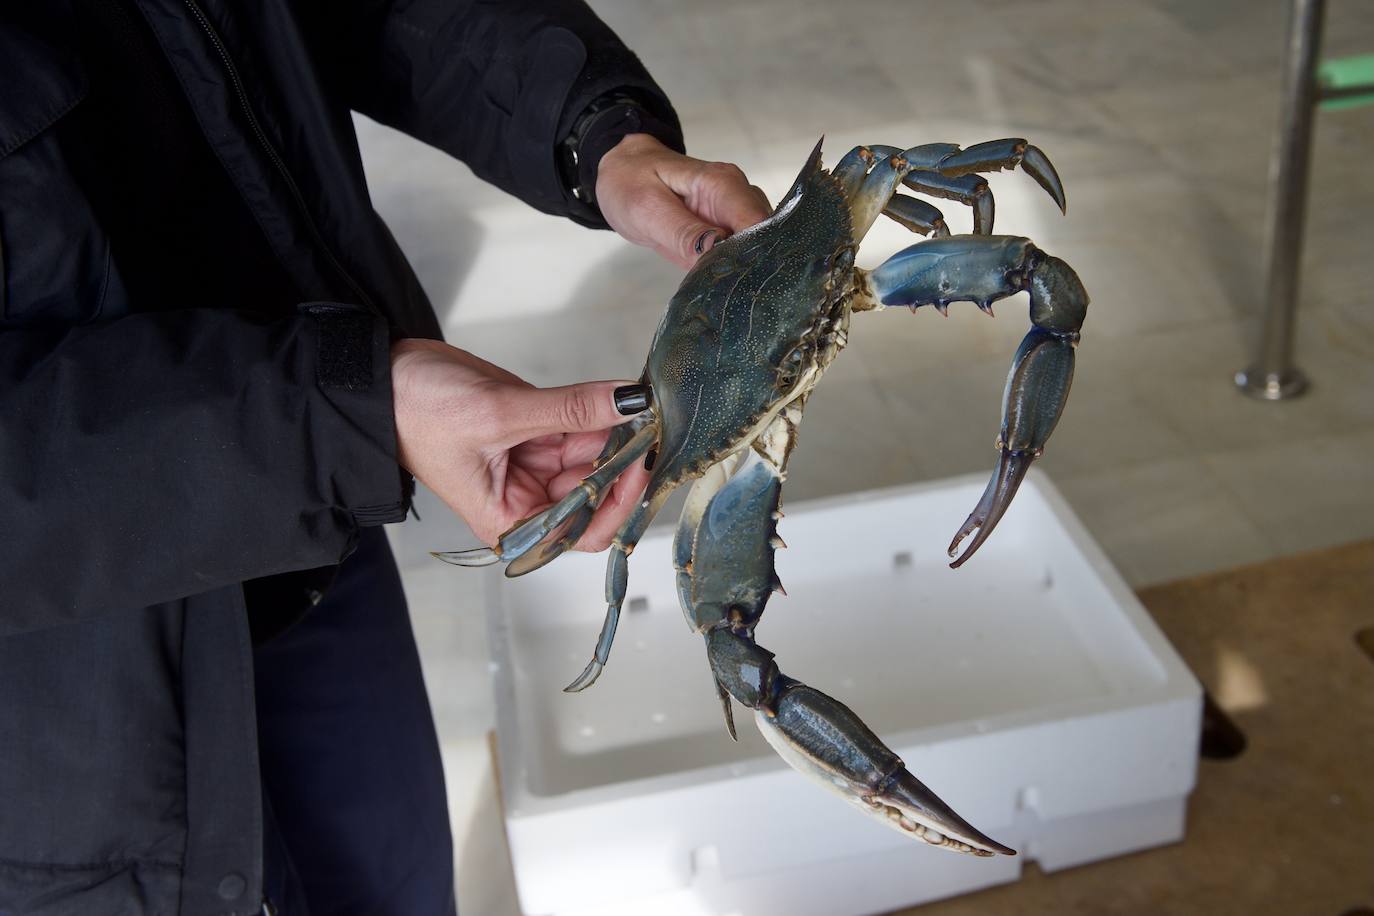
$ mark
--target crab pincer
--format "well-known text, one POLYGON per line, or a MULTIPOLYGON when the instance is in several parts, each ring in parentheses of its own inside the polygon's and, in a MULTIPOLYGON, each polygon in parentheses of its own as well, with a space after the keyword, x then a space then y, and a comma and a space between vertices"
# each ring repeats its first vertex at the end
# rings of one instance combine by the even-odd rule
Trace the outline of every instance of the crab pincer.
POLYGON ((1064 261, 1037 251, 1029 260, 1028 273, 1023 281, 1031 295, 1031 328, 1016 352, 1004 392, 1002 426, 998 438, 999 462, 979 503, 952 540, 947 552, 954 558, 963 539, 977 530, 967 548, 950 565, 956 569, 969 559, 986 540, 1006 510, 1033 461, 1039 458, 1063 411, 1072 380, 1077 343, 1089 300, 1078 276, 1064 261))
POLYGON ((954 557, 962 540, 977 532, 967 548, 951 565, 956 568, 968 560, 987 539, 1007 509, 1033 461, 1040 456, 1061 415, 1072 379, 1076 347, 1090 298, 1070 265, 1038 249, 1029 239, 1009 236, 968 235, 933 239, 913 245, 888 259, 870 274, 871 287, 881 305, 934 305, 943 311, 952 302, 971 301, 990 314, 992 302, 1024 290, 1030 292, 1030 329, 1015 354, 1003 398, 1003 421, 998 440, 999 463, 983 495, 949 546, 949 556, 954 557))
POLYGON ((757 711, 755 718, 765 739, 792 767, 894 829, 932 845, 977 856, 1016 855, 1015 850, 998 842, 972 826, 908 771, 903 762, 850 708, 816 689, 792 681, 775 701, 776 709, 757 711))
POLYGON ((728 731, 735 736, 731 699, 755 711, 755 721, 763 736, 788 765, 889 827, 929 844, 978 856, 1016 853, 973 827, 906 769, 902 760, 846 704, 780 671, 774 654, 754 641, 769 598, 782 590, 774 568, 781 486, 801 410, 790 408, 764 432, 760 447, 716 465, 692 487, 673 545, 679 595, 689 625, 705 637, 707 655, 722 703, 728 731))
POLYGON ((1031 465, 1040 455, 1063 410, 1073 373, 1076 335, 1059 335, 1033 327, 1023 340, 1014 359, 1004 397, 1004 419, 998 440, 999 456, 998 464, 979 502, 951 541, 947 552, 954 558, 961 543, 969 534, 975 534, 965 551, 949 565, 956 569, 969 559, 987 539, 1006 511, 1031 465))

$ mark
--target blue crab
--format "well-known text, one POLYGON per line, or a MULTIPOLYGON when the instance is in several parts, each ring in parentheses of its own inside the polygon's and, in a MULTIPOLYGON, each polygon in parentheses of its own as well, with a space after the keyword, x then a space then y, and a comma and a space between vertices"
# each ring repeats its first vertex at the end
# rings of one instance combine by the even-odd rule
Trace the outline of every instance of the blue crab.
POLYGON ((770 218, 715 245, 687 275, 657 329, 642 378, 652 391, 651 409, 613 431, 593 473, 557 504, 511 528, 494 547, 435 555, 462 566, 507 561, 506 575, 520 576, 549 562, 577 542, 611 482, 634 462, 644 459, 653 471, 643 498, 612 541, 606 581, 607 614, 591 662, 566 689, 578 692, 593 683, 607 662, 627 587, 628 557, 671 491, 694 480, 673 542, 678 594, 688 625, 702 636, 730 735, 735 737, 732 700, 752 709, 763 736, 789 764, 890 826, 927 843, 980 856, 1015 853, 970 825, 908 771, 901 760, 845 704, 785 674, 753 636, 772 592, 783 590, 774 569, 782 481, 809 393, 846 343, 851 313, 931 304, 944 313, 953 301, 971 301, 990 314, 993 301, 1028 290, 1031 326, 1016 353, 1005 390, 998 465, 980 500, 948 548, 952 558, 967 535, 975 537, 951 565, 960 566, 987 540, 1059 419, 1067 395, 1088 298, 1074 270, 1021 237, 992 235, 993 199, 980 172, 1020 166, 1064 209, 1063 185, 1045 154, 1023 140, 1009 138, 968 147, 938 142, 904 150, 883 146, 856 147, 829 172, 821 165, 820 143, 770 218), (932 239, 915 243, 869 272, 854 266, 857 245, 881 213, 932 239), (951 236, 937 208, 899 191, 901 186, 973 207, 974 233, 951 236))

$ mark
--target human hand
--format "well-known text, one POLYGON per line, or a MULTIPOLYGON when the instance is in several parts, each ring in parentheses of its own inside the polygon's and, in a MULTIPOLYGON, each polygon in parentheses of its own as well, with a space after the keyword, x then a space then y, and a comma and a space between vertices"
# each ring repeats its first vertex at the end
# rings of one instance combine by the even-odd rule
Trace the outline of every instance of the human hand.
POLYGON ((599 163, 595 191, 596 200, 608 224, 628 241, 651 248, 672 262, 687 269, 716 242, 766 218, 773 210, 764 192, 749 183, 743 172, 733 164, 701 161, 678 153, 648 134, 630 134, 604 155, 599 163))
MULTIPOLYGON (((614 389, 632 383, 608 381, 541 389, 469 353, 430 339, 401 339, 391 346, 392 378, 399 463, 443 499, 486 545, 494 544, 513 525, 559 500, 593 470, 593 462, 605 445, 609 428, 628 421, 614 406, 614 389)), ((632 511, 649 475, 637 463, 623 474, 603 500, 576 549, 598 551, 608 546, 616 530, 632 511)))

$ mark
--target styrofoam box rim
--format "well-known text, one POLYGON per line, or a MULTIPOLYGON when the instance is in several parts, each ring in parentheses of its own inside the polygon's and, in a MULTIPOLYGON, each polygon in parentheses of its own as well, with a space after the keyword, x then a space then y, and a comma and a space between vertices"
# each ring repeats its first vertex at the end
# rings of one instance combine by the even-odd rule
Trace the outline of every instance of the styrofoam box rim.
MULTIPOLYGON (((978 735, 1012 731, 1041 723, 1087 718, 1115 711, 1197 700, 1201 687, 1136 596, 1087 531, 1053 483, 1038 469, 1031 470, 1017 499, 1025 502, 1027 494, 1037 493, 1124 616, 1164 670, 1160 683, 1122 695, 1082 698, 1028 710, 985 717, 978 722, 978 735)), ((513 829, 519 820, 586 807, 783 770, 788 766, 776 756, 709 766, 612 784, 578 789, 555 796, 539 796, 524 786, 518 766, 521 752, 513 683, 504 675, 510 656, 507 634, 501 623, 504 608, 500 569, 487 570, 486 598, 492 654, 500 775, 506 817, 513 829)), ((940 480, 840 495, 793 504, 788 517, 864 502, 881 502, 954 487, 982 484, 986 475, 976 473, 940 480)), ((953 722, 884 735, 892 747, 904 755, 974 734, 969 722, 953 722)), ((1181 794, 1191 789, 1191 774, 1178 790, 1181 794)))

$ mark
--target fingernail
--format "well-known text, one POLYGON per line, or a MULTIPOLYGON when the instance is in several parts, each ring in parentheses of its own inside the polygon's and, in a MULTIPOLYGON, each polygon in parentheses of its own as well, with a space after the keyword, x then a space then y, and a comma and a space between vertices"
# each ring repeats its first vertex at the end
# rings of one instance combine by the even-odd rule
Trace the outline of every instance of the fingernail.
POLYGON ((633 415, 641 412, 649 407, 651 390, 648 386, 640 384, 617 387, 613 393, 614 404, 618 412, 623 415, 633 415))
POLYGON ((701 234, 696 240, 694 247, 695 252, 699 255, 710 249, 714 244, 719 233, 719 229, 708 229, 701 234))

